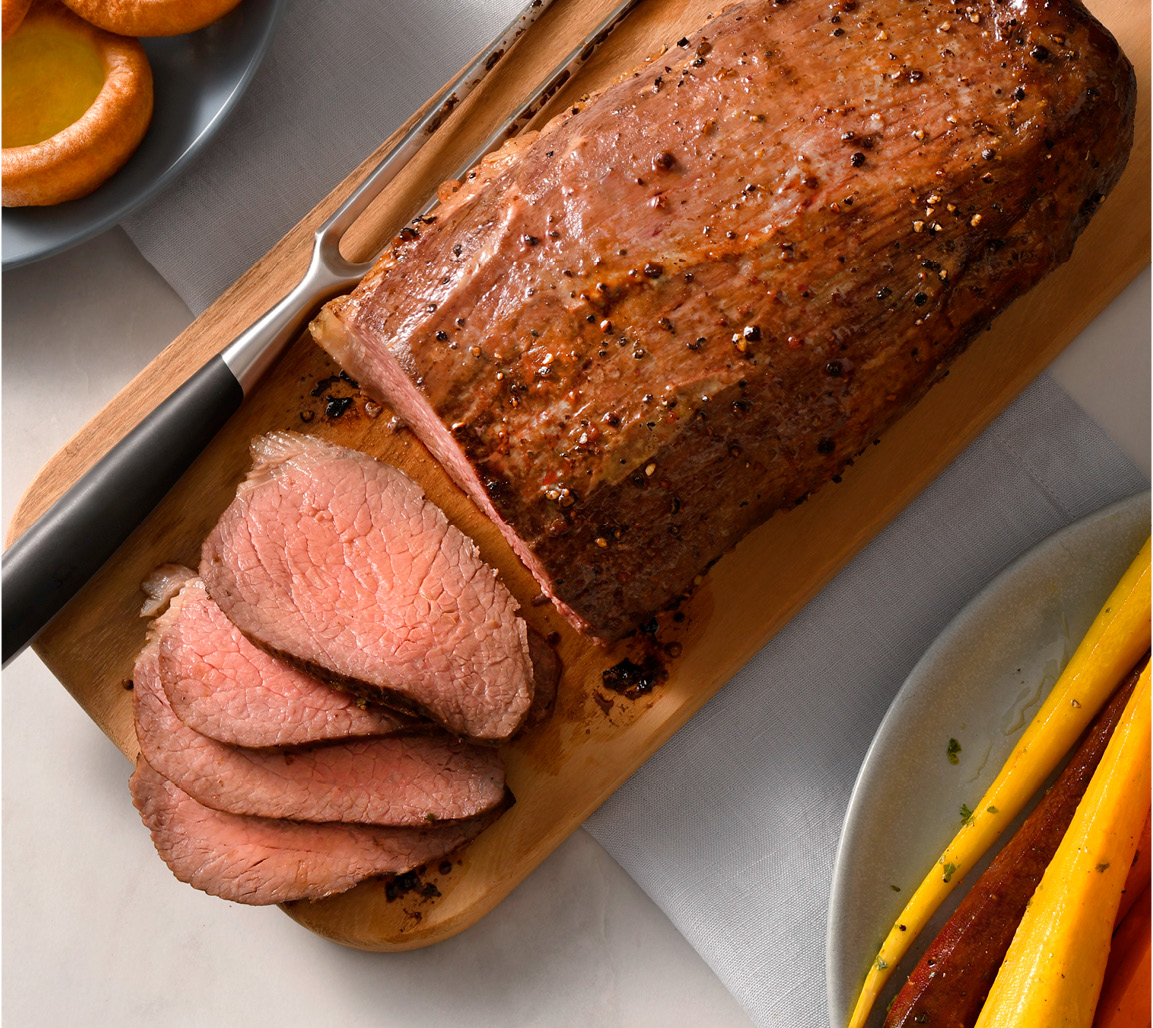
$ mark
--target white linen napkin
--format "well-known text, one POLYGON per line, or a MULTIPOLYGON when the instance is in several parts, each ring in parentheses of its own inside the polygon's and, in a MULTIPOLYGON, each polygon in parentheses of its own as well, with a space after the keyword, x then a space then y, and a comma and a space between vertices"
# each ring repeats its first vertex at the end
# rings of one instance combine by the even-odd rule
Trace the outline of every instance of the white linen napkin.
POLYGON ((869 744, 892 699, 918 659, 961 607, 1013 558, 1076 518, 1147 487, 1135 466, 1046 373, 1042 375, 691 720, 586 822, 585 826, 659 905, 760 1026, 823 1028, 829 1024, 825 995, 825 930, 834 857, 851 790, 869 744))
MULTIPOLYGON (((825 1025, 824 922, 834 853, 853 780, 874 731, 907 672, 950 618, 1010 559, 1077 516, 1145 487, 1143 475, 1047 375, 1043 375, 991 427, 586 824, 592 833, 663 909, 759 1024, 807 1028, 825 1025)), ((181 179, 124 222, 131 239, 194 311, 200 312, 513 17, 523 0, 343 0, 338 4, 291 0, 268 56, 232 118, 181 179)))

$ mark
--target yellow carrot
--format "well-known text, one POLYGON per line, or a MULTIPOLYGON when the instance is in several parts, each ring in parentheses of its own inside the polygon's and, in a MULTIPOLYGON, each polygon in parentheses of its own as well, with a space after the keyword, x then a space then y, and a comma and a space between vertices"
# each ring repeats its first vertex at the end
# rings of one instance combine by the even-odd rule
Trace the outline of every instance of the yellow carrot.
POLYGON ((1150 543, 1148 539, 1095 619, 1038 712, 1017 743, 992 785, 906 904, 869 969, 848 1027, 862 1028, 885 982, 937 908, 1021 810, 1109 697, 1116 685, 1150 647, 1150 543))
POLYGON ((1150 787, 1150 671, 1147 665, 1065 836, 1030 901, 974 1028, 1091 1028, 1106 968, 1116 912, 1145 817, 1150 787))

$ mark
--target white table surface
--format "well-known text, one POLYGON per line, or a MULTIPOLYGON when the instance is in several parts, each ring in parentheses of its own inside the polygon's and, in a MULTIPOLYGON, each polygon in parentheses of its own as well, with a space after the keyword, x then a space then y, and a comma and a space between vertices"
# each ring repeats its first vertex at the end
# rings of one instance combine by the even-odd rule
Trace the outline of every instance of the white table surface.
MULTIPOLYGON (((9 666, 3 680, 3 1016, 11 1025, 40 1026, 322 1025, 597 1026, 748 1026, 750 1020, 658 909, 587 834, 579 830, 491 915, 458 937, 426 950, 397 955, 364 954, 319 940, 274 909, 248 909, 205 896, 177 882, 158 859, 128 797, 128 764, 30 651, 9 666)), ((192 319, 189 311, 117 229, 68 253, 3 275, 3 518, 6 527, 19 495, 43 463, 192 319)), ((1053 364, 1053 374, 1146 472, 1150 471, 1149 270, 1053 364)))

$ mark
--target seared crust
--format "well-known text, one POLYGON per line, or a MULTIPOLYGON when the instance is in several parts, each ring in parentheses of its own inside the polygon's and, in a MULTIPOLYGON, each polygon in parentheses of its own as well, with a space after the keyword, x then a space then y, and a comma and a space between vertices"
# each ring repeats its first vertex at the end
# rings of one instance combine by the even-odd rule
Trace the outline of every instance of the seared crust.
POLYGON ((823 3, 749 0, 545 127, 531 142, 485 162, 425 220, 404 232, 351 295, 330 302, 311 326, 317 341, 371 394, 392 408, 494 522, 558 608, 579 629, 610 643, 689 590, 697 576, 756 525, 832 480, 947 371, 948 363, 1006 306, 1069 256, 1077 236, 1123 169, 1134 134, 1134 71, 1107 32, 1074 0, 980 0, 962 7, 941 0, 823 3))
POLYGON ((100 53, 105 69, 105 83, 90 107, 76 122, 40 143, 3 149, 1 158, 3 207, 50 205, 88 195, 121 168, 137 148, 150 123, 153 106, 152 70, 138 40, 119 37, 89 24, 57 4, 38 6, 25 17, 25 26, 36 20, 55 20, 75 34, 87 36, 100 53))
POLYGON ((68 6, 84 19, 108 31, 129 36, 157 37, 177 35, 198 30, 214 22, 228 13, 238 4, 240 0, 65 0, 68 6))

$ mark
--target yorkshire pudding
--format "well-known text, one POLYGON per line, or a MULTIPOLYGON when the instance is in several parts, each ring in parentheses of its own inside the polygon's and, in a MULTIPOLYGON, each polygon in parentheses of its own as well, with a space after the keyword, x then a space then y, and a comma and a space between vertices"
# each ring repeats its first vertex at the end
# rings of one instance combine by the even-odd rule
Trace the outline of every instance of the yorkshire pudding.
POLYGON ((237 6, 239 0, 63 0, 73 11, 89 22, 114 33, 142 37, 170 36, 195 31, 216 21, 237 6))
POLYGON ((50 205, 84 196, 102 184, 124 164, 139 145, 151 119, 153 96, 151 67, 138 41, 111 34, 87 23, 56 2, 35 4, 10 39, 3 45, 2 206, 50 205))
POLYGON ((31 0, 0 0, 0 41, 7 41, 24 18, 30 5, 31 0))

